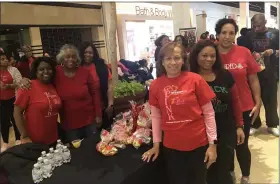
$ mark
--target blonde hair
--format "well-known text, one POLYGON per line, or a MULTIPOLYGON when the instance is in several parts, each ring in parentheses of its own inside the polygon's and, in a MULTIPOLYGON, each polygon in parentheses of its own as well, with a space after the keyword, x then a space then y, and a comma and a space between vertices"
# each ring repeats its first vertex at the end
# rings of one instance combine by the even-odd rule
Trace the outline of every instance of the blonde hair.
POLYGON ((62 46, 60 50, 58 55, 56 57, 57 63, 60 64, 61 64, 64 59, 65 53, 66 50, 69 49, 73 50, 74 51, 79 65, 81 64, 81 60, 78 49, 73 45, 69 44, 66 44, 62 46))

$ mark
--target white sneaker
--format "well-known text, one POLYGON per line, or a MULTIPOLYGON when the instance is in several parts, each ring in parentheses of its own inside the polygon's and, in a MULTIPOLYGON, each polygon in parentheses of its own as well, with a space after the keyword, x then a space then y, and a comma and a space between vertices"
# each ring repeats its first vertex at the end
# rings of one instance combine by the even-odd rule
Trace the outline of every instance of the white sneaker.
POLYGON ((269 133, 277 137, 279 137, 279 128, 274 128, 268 127, 267 129, 268 133, 269 133))
POLYGON ((242 177, 240 181, 240 184, 250 184, 249 178, 245 177, 247 178, 243 177, 242 177))
POLYGON ((15 143, 16 147, 18 145, 21 145, 21 140, 16 140, 15 143))
POLYGON ((251 136, 258 132, 258 129, 254 128, 250 128, 250 132, 249 135, 251 136))

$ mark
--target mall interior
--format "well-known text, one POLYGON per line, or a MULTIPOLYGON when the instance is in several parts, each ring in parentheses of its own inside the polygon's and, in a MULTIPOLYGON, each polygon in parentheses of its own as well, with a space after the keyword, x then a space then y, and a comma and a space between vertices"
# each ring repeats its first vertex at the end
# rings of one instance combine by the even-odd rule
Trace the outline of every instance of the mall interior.
MULTIPOLYGON (((96 46, 100 56, 112 67, 113 83, 117 81, 117 62, 122 59, 134 62, 145 59, 155 67, 155 51, 156 49, 155 40, 162 35, 167 35, 172 42, 176 35, 181 35, 185 30, 190 30, 194 31, 197 41, 201 34, 207 32, 215 36, 215 26, 218 20, 224 18, 230 18, 235 20, 239 28, 252 28, 251 18, 256 14, 264 14, 267 21, 266 27, 279 29, 279 16, 280 2, 274 2, 173 2, 117 2, 113 3, 105 2, 72 2, 0 2, 0 48, 20 54, 14 58, 20 57, 22 45, 31 45, 33 56, 39 57, 46 53, 54 58, 59 53, 61 46, 67 43, 80 47, 81 43, 87 41, 96 46)), ((263 125, 257 134, 250 136, 249 145, 252 157, 250 181, 253 184, 274 184, 279 183, 279 139, 266 131, 264 110, 263 106, 260 113, 263 125)), ((236 175, 238 183, 241 176, 241 172, 236 159, 236 175)), ((10 145, 16 140, 13 131, 10 131, 10 145)), ((236 39, 241 35, 238 31, 236 39)), ((155 68, 152 75, 155 77, 155 68)))

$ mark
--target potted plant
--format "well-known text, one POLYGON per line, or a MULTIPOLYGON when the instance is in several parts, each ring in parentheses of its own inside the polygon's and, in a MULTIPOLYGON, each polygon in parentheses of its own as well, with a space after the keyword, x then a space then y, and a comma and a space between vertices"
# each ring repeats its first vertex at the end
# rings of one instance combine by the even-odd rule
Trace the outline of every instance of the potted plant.
POLYGON ((142 84, 135 81, 130 82, 124 81, 120 81, 114 88, 114 105, 115 113, 117 114, 121 112, 123 112, 129 109, 130 108, 130 104, 129 101, 134 101, 139 104, 144 103, 144 101, 146 93, 146 88, 142 84))

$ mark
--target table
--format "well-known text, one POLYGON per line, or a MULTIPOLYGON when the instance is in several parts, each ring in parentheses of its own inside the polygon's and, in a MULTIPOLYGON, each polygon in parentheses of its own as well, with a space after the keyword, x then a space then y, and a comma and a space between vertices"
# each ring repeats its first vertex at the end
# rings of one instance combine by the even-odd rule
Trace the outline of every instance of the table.
MULTIPOLYGON (((54 170, 51 178, 43 180, 40 184, 58 184, 62 183, 69 184, 156 184, 154 183, 168 184, 164 167, 163 158, 159 157, 155 162, 146 163, 141 160, 141 155, 151 147, 147 146, 142 146, 137 150, 131 146, 129 146, 125 149, 118 152, 116 156, 106 157, 97 152, 95 147, 99 139, 99 135, 96 134, 92 137, 88 138, 83 141, 79 149, 71 149, 71 154, 72 158, 71 163, 65 164, 59 167, 54 170)), ((31 172, 34 162, 31 162, 29 165, 16 174, 10 175, 9 180, 11 184, 32 184, 31 172)))

